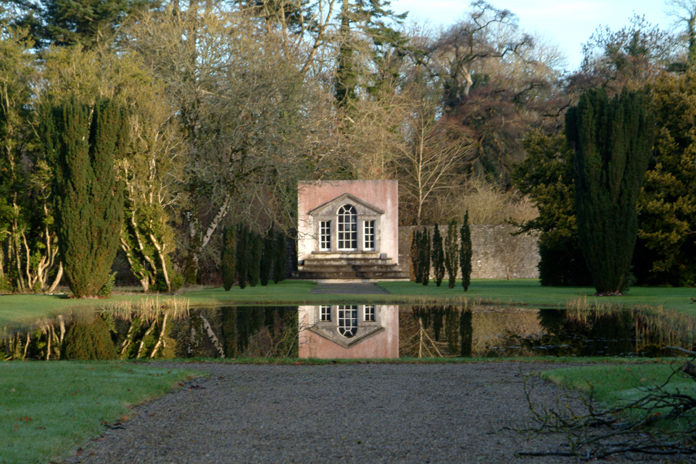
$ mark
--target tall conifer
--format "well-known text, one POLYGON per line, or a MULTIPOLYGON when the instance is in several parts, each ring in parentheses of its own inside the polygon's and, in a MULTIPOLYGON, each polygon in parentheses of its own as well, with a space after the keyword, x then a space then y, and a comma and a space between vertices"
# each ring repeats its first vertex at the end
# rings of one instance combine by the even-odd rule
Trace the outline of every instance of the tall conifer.
POLYGON ((260 234, 259 234, 250 229, 248 239, 251 245, 251 250, 249 266, 249 283, 251 287, 257 286, 260 278, 261 264, 263 248, 263 239, 260 234))
POLYGON ((458 267, 459 255, 457 233, 457 225, 456 220, 452 219, 449 224, 444 248, 445 258, 445 266, 448 276, 448 284, 450 289, 455 287, 457 272, 458 274, 458 267))
POLYGON ((273 268, 273 263, 275 256, 275 238, 273 225, 271 225, 264 236, 263 241, 263 248, 260 273, 261 286, 267 286, 269 282, 271 273, 273 268))
POLYGON ((465 213, 464 221, 460 230, 460 254, 459 258, 462 277, 462 285, 465 291, 467 291, 470 284, 472 266, 471 262, 473 253, 472 250, 471 234, 468 216, 468 209, 465 213))
POLYGON ((232 225, 224 229, 223 236, 223 247, 221 259, 221 271, 224 289, 228 292, 234 284, 235 280, 236 256, 235 257, 236 247, 236 238, 235 229, 232 225))
POLYGON ((411 241, 410 254, 412 269, 413 280, 417 283, 422 283, 422 276, 420 260, 421 236, 421 232, 417 230, 412 231, 411 241))
POLYGON ((251 245, 248 241, 249 236, 248 228, 242 224, 237 225, 237 243, 236 264, 237 278, 240 288, 244 289, 248 282, 249 265, 250 255, 250 247, 251 245))
POLYGON ((421 283, 426 286, 428 285, 430 278, 431 258, 430 260, 431 250, 431 241, 429 232, 425 226, 421 235, 421 246, 419 255, 421 274, 421 283))
POLYGON ((73 294, 78 298, 95 297, 107 281, 118 247, 123 218, 123 186, 116 178, 114 158, 122 158, 128 143, 128 132, 125 114, 114 102, 102 98, 93 105, 83 104, 72 98, 64 102, 47 108, 41 128, 43 148, 54 169, 53 187, 55 200, 55 220, 65 275, 73 294))
POLYGON ((276 233, 275 240, 275 256, 273 272, 273 279, 276 284, 285 279, 287 251, 287 238, 285 233, 281 230, 276 233))
POLYGON ((443 245, 443 240, 437 224, 435 224, 432 242, 432 250, 431 254, 434 271, 434 275, 436 280, 436 285, 438 288, 441 284, 445 274, 445 261, 443 245))
POLYGON ((642 95, 624 90, 621 95, 610 100, 604 90, 590 90, 581 97, 577 106, 569 109, 566 115, 566 136, 575 151, 575 183, 578 241, 593 279, 598 294, 619 294, 626 285, 638 231, 636 203, 640 193, 654 139, 653 117, 647 112, 642 95))

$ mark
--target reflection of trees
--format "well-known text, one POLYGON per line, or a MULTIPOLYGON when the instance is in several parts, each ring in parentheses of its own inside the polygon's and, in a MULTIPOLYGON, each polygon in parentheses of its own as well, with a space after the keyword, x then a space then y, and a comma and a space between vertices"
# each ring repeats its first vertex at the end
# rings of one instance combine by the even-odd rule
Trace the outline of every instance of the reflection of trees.
MULTIPOLYGON (((410 311, 399 313, 400 357, 444 357, 457 356, 460 350, 459 341, 461 329, 459 321, 462 308, 454 306, 413 306, 410 311), (443 326, 445 340, 441 339, 443 326)), ((469 335, 469 354, 471 351, 471 329, 469 335)), ((469 318, 469 328, 472 322, 469 318)))
POLYGON ((634 352, 636 336, 635 328, 636 312, 627 310, 615 311, 585 309, 578 311, 550 310, 543 309, 539 313, 540 323, 544 330, 544 335, 537 338, 518 339, 523 348, 541 351, 548 355, 559 356, 591 356, 624 355, 634 352))
POLYGON ((297 307, 243 307, 197 308, 179 313, 161 308, 135 311, 129 305, 116 311, 89 312, 41 321, 36 327, 9 334, 0 334, 0 359, 126 359, 149 358, 165 359, 193 357, 298 357, 298 330, 297 307))
POLYGON ((462 311, 460 318, 460 325, 461 347, 460 353, 462 357, 470 357, 472 354, 473 338, 473 334, 472 313, 470 309, 462 311))

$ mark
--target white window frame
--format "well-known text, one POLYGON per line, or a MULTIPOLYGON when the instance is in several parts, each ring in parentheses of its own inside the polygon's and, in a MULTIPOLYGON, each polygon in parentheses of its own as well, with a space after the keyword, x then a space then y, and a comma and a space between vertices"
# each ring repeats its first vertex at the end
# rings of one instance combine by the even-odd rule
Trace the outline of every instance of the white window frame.
POLYGON ((320 305, 320 321, 325 322, 329 322, 332 320, 331 313, 331 306, 324 305, 320 305))
POLYGON ((331 221, 329 220, 327 221, 320 221, 320 251, 331 251, 331 221))
POLYGON ((365 250, 374 251, 376 248, 376 237, 375 230, 376 220, 365 220, 363 223, 363 249, 365 250))
POLYGON ((338 330, 339 334, 347 338, 352 338, 357 334, 358 326, 358 305, 338 305, 338 330))
POLYGON ((337 214, 337 233, 338 241, 337 246, 338 250, 353 251, 358 250, 357 211, 353 205, 347 204, 340 207, 337 214))
POLYGON ((363 320, 369 322, 375 322, 376 320, 376 306, 374 305, 364 305, 364 310, 363 314, 364 314, 363 320))

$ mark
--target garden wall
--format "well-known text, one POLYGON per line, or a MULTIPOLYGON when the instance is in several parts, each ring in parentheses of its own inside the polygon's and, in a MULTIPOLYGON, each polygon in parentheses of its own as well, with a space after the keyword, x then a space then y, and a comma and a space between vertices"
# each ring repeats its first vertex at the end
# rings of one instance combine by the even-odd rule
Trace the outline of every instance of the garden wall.
MULTIPOLYGON (((472 262, 472 278, 504 279, 509 278, 539 278, 538 265, 540 260, 538 248, 538 233, 529 233, 518 235, 510 235, 518 229, 510 225, 471 225, 471 232, 473 253, 472 262)), ((411 267, 410 252, 410 245, 411 235, 417 228, 422 230, 423 226, 400 226, 399 231, 399 262, 402 270, 408 271, 411 267)), ((447 225, 440 226, 440 232, 444 239, 447 233, 447 225)), ((435 226, 426 226, 430 230, 431 238, 435 226)))

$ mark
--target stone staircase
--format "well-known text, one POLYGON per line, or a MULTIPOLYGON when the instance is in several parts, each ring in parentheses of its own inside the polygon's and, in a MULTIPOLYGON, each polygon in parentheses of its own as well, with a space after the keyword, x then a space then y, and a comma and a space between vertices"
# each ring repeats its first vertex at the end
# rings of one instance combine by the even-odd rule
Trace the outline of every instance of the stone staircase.
POLYGON ((384 257, 378 253, 362 253, 358 254, 342 253, 321 253, 304 260, 298 267, 298 271, 293 273, 293 278, 311 280, 408 280, 409 274, 400 270, 398 265, 393 263, 391 258, 384 257))

